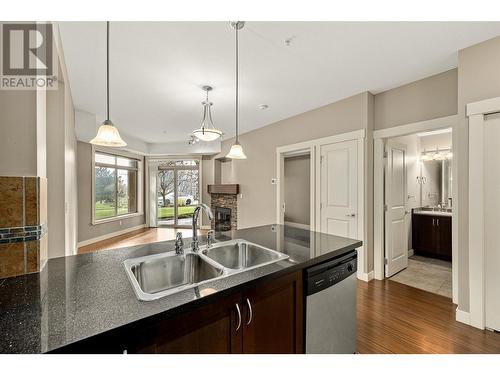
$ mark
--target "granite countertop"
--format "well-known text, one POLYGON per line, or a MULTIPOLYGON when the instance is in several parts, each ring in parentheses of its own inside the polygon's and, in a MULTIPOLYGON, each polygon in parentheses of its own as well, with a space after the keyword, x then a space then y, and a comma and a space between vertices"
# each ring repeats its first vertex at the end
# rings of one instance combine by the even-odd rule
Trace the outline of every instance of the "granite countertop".
MULTIPOLYGON (((246 283, 278 273, 298 270, 341 255, 362 245, 361 241, 279 225, 269 225, 217 234, 216 241, 235 239, 244 239, 287 254, 289 259, 210 282, 154 301, 138 301, 125 272, 123 261, 127 259, 174 250, 174 240, 125 248, 51 259, 41 273, 15 277, 0 280, 0 353, 45 353, 92 336, 159 314, 204 298, 204 291, 218 292, 240 287, 246 283)), ((185 248, 191 245, 186 238, 185 248)), ((201 238, 201 243, 205 242, 206 238, 201 238)))

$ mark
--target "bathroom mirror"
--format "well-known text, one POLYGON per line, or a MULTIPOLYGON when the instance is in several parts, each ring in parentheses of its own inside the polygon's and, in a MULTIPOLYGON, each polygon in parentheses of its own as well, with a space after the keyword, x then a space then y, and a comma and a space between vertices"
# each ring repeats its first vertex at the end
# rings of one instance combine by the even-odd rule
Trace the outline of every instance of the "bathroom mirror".
POLYGON ((451 199, 452 195, 452 159, 447 160, 430 160, 422 162, 421 177, 421 191, 422 205, 434 207, 440 204, 445 207, 451 207, 452 203, 451 199))

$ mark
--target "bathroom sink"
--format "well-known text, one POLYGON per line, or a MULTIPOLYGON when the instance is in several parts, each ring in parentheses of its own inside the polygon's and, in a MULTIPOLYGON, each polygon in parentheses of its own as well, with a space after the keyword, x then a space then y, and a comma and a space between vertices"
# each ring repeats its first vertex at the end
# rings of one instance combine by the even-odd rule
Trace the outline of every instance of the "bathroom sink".
POLYGON ((282 260, 287 259, 289 256, 278 252, 252 243, 244 240, 235 240, 216 244, 209 248, 202 251, 202 254, 226 268, 233 270, 244 270, 265 265, 282 260))
POLYGON ((183 255, 176 255, 174 252, 165 253, 138 258, 129 259, 124 262, 125 268, 137 296, 140 300, 152 300, 190 288, 220 277, 224 275, 224 268, 195 253, 187 253, 183 255))

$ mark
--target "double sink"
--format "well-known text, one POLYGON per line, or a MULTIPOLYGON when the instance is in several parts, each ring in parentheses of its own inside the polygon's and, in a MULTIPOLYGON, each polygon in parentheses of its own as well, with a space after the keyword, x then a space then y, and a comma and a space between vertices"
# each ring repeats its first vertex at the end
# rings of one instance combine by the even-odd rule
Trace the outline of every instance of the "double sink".
POLYGON ((245 240, 238 239, 214 244, 210 247, 201 247, 198 253, 190 252, 179 255, 169 252, 125 260, 124 265, 127 274, 138 299, 145 301, 153 300, 201 285, 201 284, 223 278, 233 274, 264 266, 276 262, 287 259, 288 255, 263 247, 245 240))

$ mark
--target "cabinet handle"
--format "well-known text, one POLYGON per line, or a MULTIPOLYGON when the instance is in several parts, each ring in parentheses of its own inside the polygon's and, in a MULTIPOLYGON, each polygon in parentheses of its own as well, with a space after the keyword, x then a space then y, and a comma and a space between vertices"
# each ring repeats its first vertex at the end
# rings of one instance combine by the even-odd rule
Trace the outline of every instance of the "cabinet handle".
POLYGON ((241 319, 241 313, 238 303, 236 303, 235 306, 237 311, 238 317, 238 323, 235 331, 237 332, 240 329, 242 320, 241 319))
POLYGON ((435 226, 435 218, 433 218, 433 226, 435 226))
POLYGON ((252 321, 253 317, 253 313, 252 309, 251 304, 248 298, 246 300, 249 312, 249 319, 247 323, 246 322, 247 327, 252 321))
POLYGON ((437 220, 437 226, 439 226, 439 218, 435 220, 437 220))

